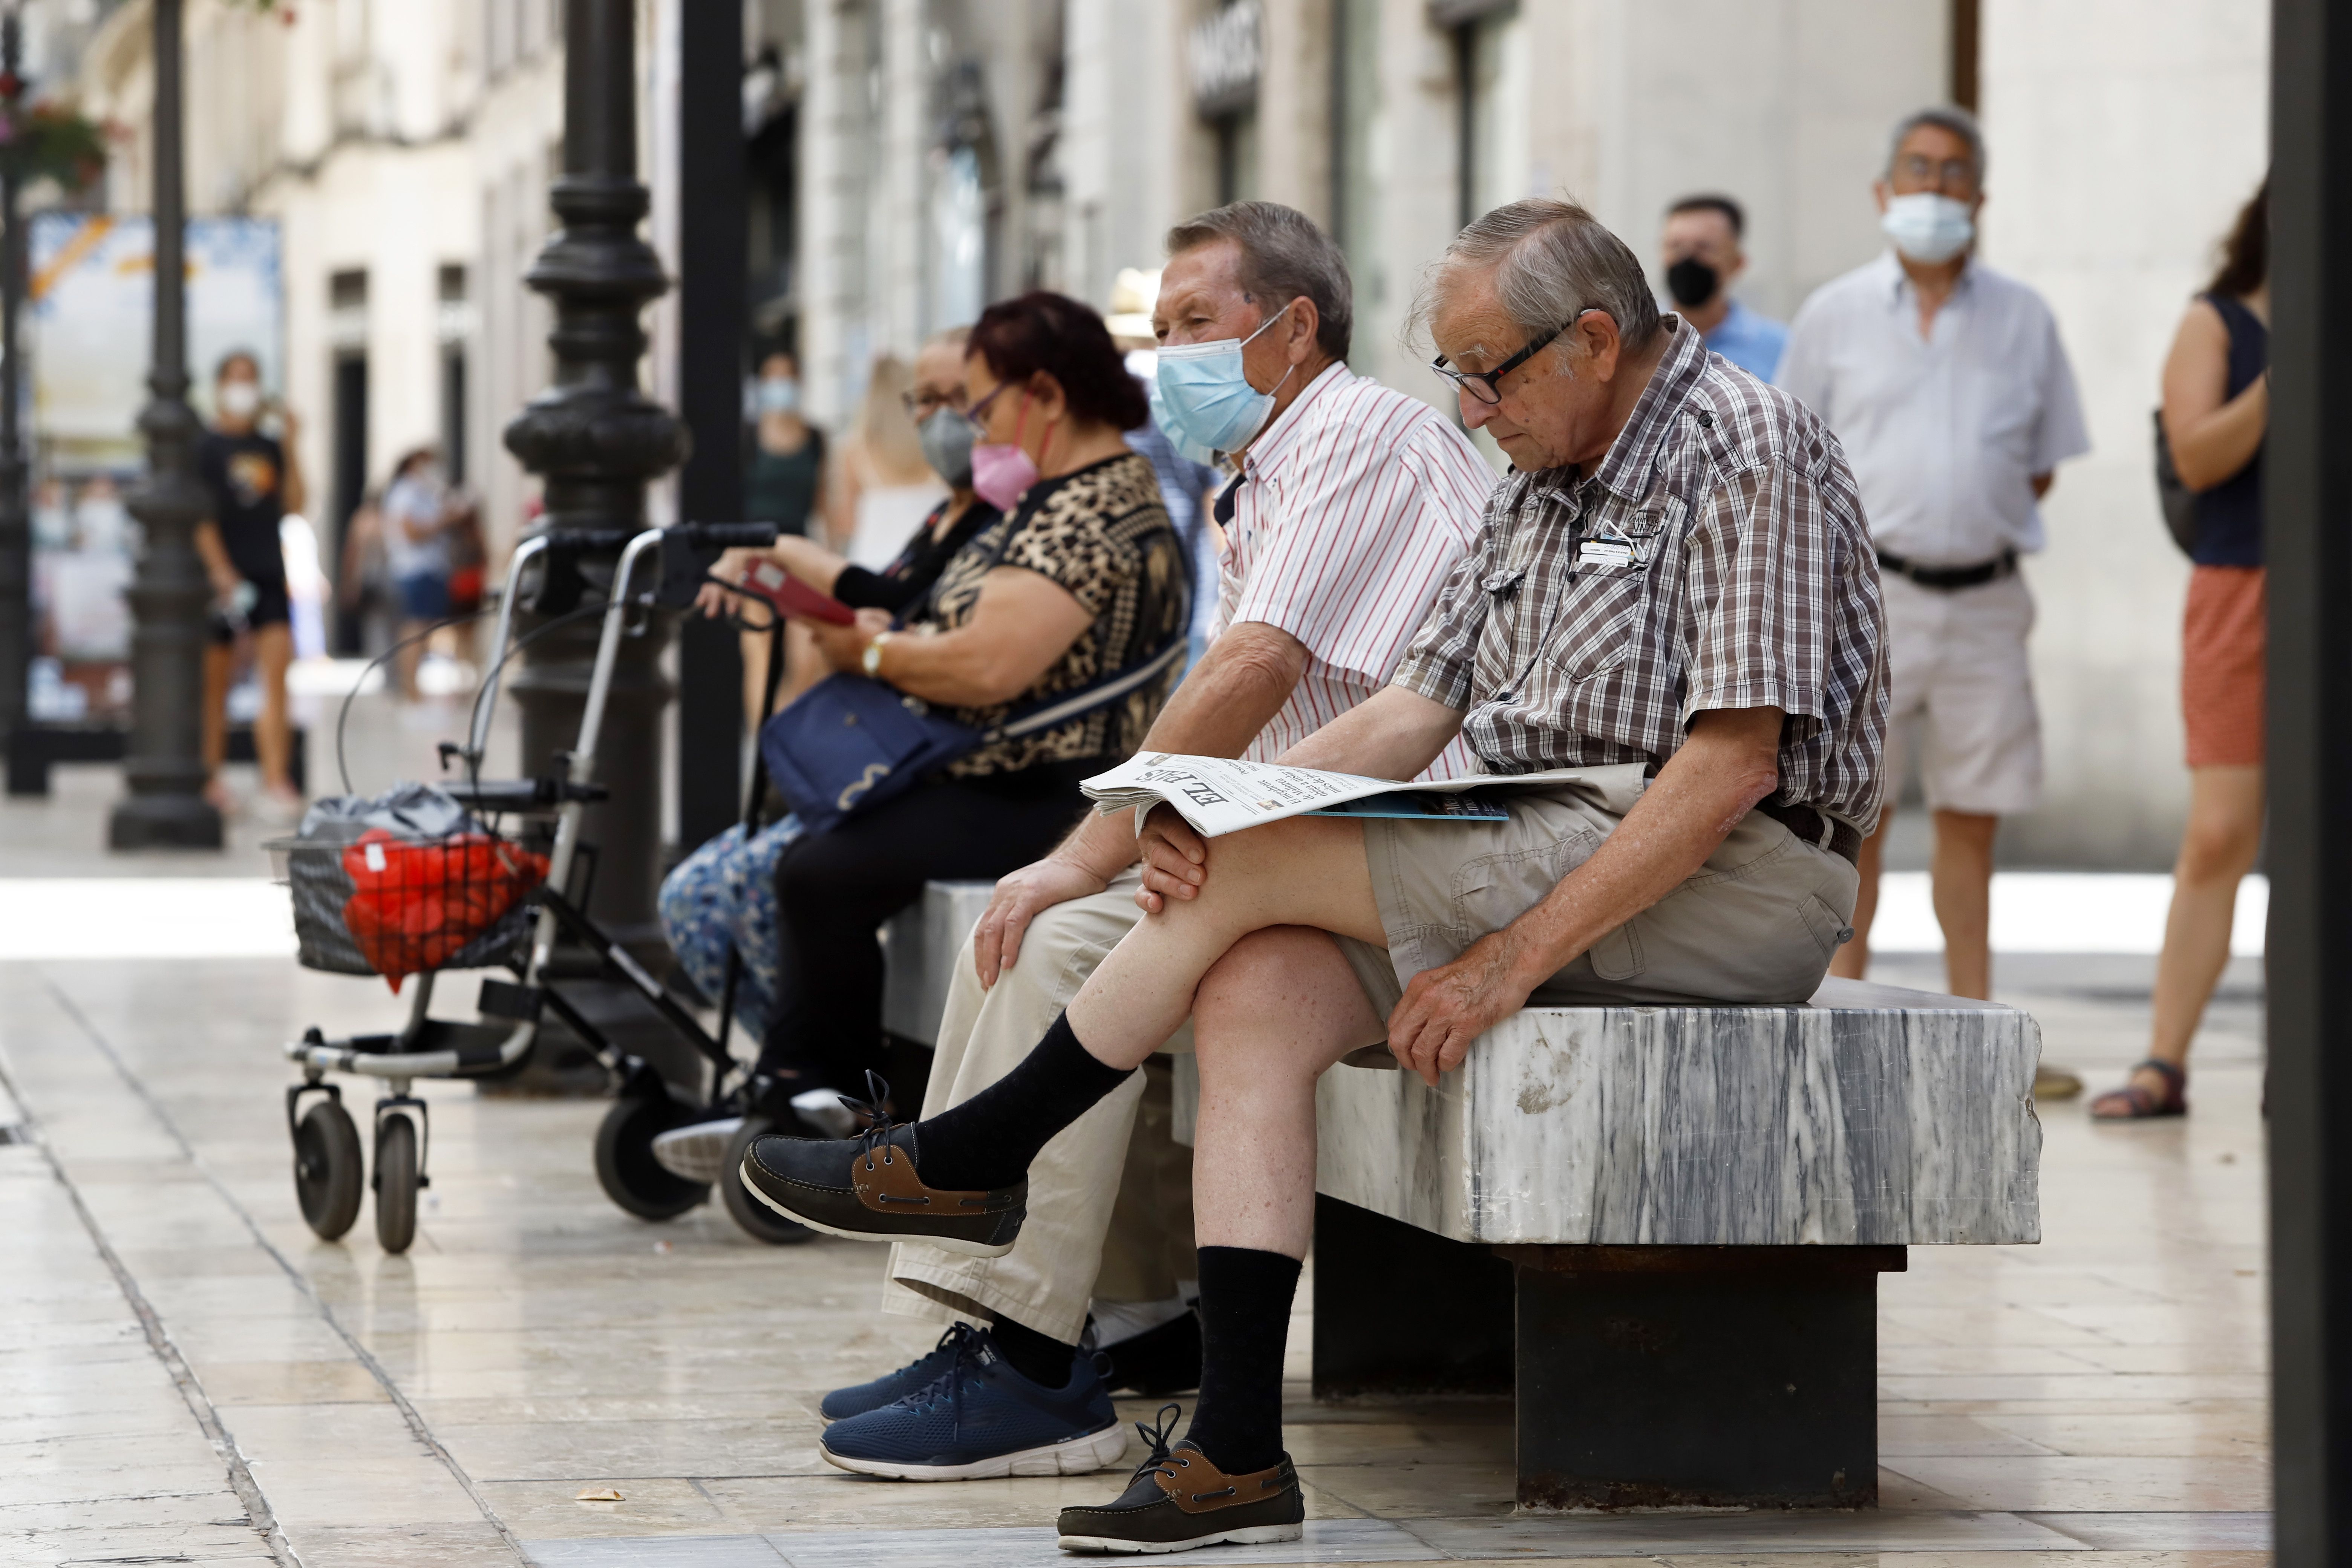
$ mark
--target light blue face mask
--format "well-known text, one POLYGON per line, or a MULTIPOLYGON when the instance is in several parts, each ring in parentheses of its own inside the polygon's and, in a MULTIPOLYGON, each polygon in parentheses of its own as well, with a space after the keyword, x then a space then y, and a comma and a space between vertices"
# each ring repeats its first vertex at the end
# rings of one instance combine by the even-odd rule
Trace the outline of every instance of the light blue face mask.
POLYGON ((1242 448, 1263 430, 1283 383, 1296 367, 1289 367, 1274 391, 1261 392, 1250 385, 1243 367, 1244 346, 1281 320, 1292 307, 1286 305, 1244 338, 1160 347, 1151 404, 1154 420, 1187 457, 1201 463, 1242 448))

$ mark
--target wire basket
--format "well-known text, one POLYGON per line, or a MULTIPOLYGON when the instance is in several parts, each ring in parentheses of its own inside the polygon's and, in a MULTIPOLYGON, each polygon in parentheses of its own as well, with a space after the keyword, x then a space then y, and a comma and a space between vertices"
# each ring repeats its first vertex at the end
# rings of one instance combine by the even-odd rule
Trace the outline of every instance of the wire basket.
POLYGON ((328 973, 399 977, 437 970, 495 967, 509 963, 530 940, 531 910, 524 897, 547 876, 548 860, 493 834, 471 831, 427 838, 407 838, 373 826, 354 839, 289 838, 268 843, 278 880, 291 892, 299 963, 328 973))

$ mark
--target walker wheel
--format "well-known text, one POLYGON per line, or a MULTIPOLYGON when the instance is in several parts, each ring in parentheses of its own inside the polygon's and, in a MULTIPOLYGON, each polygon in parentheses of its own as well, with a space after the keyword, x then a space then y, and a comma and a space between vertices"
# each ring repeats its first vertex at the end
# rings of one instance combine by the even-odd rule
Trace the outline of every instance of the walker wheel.
MULTIPOLYGON (((728 1213, 748 1235, 769 1245, 798 1245, 814 1239, 816 1233, 770 1208, 744 1186, 740 1169, 751 1142, 761 1135, 781 1130, 764 1117, 747 1117, 727 1152, 724 1169, 719 1184, 728 1213)), ((796 1133, 802 1130, 795 1126, 788 1130, 796 1133)))
POLYGON ((396 1112, 379 1116, 374 1165, 375 1227, 380 1245, 389 1254, 401 1254, 409 1247, 415 1237, 420 1174, 415 1122, 407 1115, 396 1112))
POLYGON ((362 1154, 353 1121, 337 1098, 317 1100, 302 1115, 293 1130, 295 1185, 305 1221, 321 1239, 334 1241, 348 1232, 357 1218, 362 1192, 362 1154))
POLYGON ((656 1160, 651 1147, 656 1135, 692 1121, 697 1112, 677 1101, 656 1076, 645 1072, 617 1099, 599 1126, 594 1143, 594 1167, 602 1189, 623 1211, 645 1220, 660 1221, 676 1217, 708 1199, 709 1184, 689 1181, 667 1170, 656 1160))

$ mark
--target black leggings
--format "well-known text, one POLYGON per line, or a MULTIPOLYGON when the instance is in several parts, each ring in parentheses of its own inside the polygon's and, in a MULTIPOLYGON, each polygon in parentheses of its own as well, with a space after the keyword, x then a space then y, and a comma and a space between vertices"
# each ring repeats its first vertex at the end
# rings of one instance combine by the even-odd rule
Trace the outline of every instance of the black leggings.
POLYGON ((1048 786, 1026 789, 949 779, 929 784, 821 835, 800 837, 783 851, 776 866, 780 956, 778 994, 761 1058, 761 1071, 796 1073, 805 1087, 826 1087, 864 1095, 864 1070, 885 1066, 882 1018, 884 964, 877 927, 918 899, 929 879, 992 879, 1040 858, 1058 842, 1086 807, 1063 768, 1048 786))

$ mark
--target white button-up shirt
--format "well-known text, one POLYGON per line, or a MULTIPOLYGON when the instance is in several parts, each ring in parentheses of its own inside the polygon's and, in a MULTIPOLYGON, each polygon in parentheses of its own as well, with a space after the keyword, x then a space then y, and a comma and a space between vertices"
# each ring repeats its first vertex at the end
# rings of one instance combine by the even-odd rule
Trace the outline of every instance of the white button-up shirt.
MULTIPOLYGON (((1310 653, 1307 668, 1285 705, 1242 755, 1267 761, 1385 687, 1456 562, 1475 536, 1496 477, 1463 434, 1430 405, 1337 364, 1328 367, 1242 456, 1242 475, 1222 553, 1219 604, 1212 636, 1242 622, 1264 622, 1296 637, 1310 653)), ((1465 742, 1458 735, 1423 776, 1443 779, 1478 771, 1465 742)))
POLYGON ((2028 286, 1971 260, 1923 341, 1916 291, 1892 252, 1816 289, 1798 312, 1775 380, 1819 414, 1841 440, 1855 474, 1874 538, 1884 551, 1923 564, 1966 565, 2042 548, 2045 537, 2031 479, 2090 449, 2074 379, 2049 306, 2028 286))

